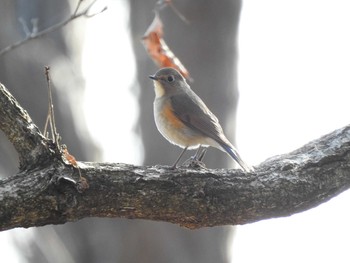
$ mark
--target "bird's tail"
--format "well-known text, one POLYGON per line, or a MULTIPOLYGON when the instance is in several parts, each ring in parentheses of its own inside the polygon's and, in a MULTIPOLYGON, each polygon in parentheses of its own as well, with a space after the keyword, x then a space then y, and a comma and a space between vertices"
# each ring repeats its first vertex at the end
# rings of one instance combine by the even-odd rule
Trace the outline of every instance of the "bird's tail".
POLYGON ((253 167, 252 167, 244 162, 237 151, 234 147, 226 144, 221 144, 221 147, 237 162, 243 170, 247 172, 251 172, 254 171, 253 167))

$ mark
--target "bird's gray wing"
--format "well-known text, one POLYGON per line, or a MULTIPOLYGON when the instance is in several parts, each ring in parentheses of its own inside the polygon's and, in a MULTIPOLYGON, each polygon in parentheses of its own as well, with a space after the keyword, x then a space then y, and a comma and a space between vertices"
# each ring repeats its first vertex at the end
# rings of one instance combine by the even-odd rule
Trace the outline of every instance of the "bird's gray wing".
POLYGON ((193 129, 199 133, 204 135, 213 139, 219 143, 227 143, 227 139, 224 137, 222 127, 221 127, 217 118, 208 108, 200 98, 191 90, 190 90, 183 94, 176 94, 170 98, 174 113, 184 124, 193 129))
POLYGON ((245 163, 240 156, 237 151, 228 140, 225 136, 217 118, 207 107, 204 103, 194 92, 191 91, 186 94, 176 95, 170 98, 174 113, 185 125, 191 128, 199 133, 211 138, 221 145, 221 146, 244 170, 248 172, 254 170, 250 166, 245 163))

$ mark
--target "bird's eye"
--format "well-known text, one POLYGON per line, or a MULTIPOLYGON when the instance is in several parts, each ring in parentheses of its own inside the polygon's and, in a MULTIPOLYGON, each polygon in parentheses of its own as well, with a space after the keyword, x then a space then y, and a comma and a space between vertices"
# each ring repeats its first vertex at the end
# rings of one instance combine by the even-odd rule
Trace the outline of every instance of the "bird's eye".
POLYGON ((171 75, 167 77, 167 81, 169 82, 173 82, 175 79, 173 78, 175 77, 171 75))

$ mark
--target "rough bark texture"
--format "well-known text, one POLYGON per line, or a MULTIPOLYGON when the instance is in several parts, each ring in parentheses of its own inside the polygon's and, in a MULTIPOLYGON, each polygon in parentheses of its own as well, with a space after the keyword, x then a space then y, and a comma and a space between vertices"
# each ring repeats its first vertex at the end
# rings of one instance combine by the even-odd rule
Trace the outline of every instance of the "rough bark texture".
MULTIPOLYGON (((23 170, 16 174, 0 181, 0 229, 4 230, 16 227, 29 227, 50 224, 60 224, 70 221, 74 221, 87 217, 111 217, 134 218, 165 221, 192 228, 211 226, 244 224, 275 217, 286 216, 309 209, 326 201, 350 187, 350 126, 346 126, 307 144, 299 149, 288 154, 271 158, 257 166, 255 172, 247 174, 239 170, 182 168, 173 170, 163 166, 145 167, 124 164, 80 163, 82 175, 88 180, 90 188, 79 194, 76 181, 79 177, 77 169, 63 163, 60 156, 50 157, 50 162, 33 164, 30 170, 23 170)), ((2 85, 0 91, 0 116, 6 112, 13 115, 13 119, 22 118, 22 123, 16 122, 11 132, 5 128, 4 122, 0 120, 0 127, 7 136, 24 136, 20 140, 27 137, 20 128, 29 125, 30 118, 23 118, 23 110, 18 110, 19 105, 2 85), (7 99, 15 102, 11 104, 6 103, 7 99)), ((37 139, 43 138, 39 132, 31 135, 37 139)), ((42 143, 49 149, 49 142, 43 139, 42 143)), ((34 155, 39 151, 33 151, 34 155)))
POLYGON ((14 97, 0 84, 0 92, 3 96, 0 96, 0 102, 1 106, 0 111, 0 126, 3 131, 16 150, 19 155, 20 170, 25 170, 33 168, 43 161, 49 161, 50 149, 46 147, 48 142, 44 136, 42 136, 38 128, 33 123, 27 112, 19 105, 14 97), (16 126, 16 129, 12 128, 16 126))

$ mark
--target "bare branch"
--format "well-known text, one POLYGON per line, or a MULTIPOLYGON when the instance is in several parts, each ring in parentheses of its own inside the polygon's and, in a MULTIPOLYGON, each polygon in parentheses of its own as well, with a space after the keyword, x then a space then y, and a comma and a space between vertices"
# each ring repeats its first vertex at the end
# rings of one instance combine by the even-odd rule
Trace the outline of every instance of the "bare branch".
POLYGON ((38 32, 32 32, 24 39, 4 48, 4 49, 0 50, 0 56, 1 56, 10 51, 15 49, 32 40, 35 39, 42 37, 45 35, 55 31, 63 27, 71 22, 76 19, 81 17, 85 17, 89 18, 101 13, 108 9, 105 7, 100 11, 92 14, 88 14, 93 5, 95 4, 96 0, 94 1, 90 4, 83 10, 79 12, 79 9, 81 5, 82 0, 79 0, 76 8, 74 12, 70 17, 65 20, 50 27, 42 31, 38 32))
POLYGON ((49 125, 50 127, 52 140, 55 145, 56 143, 57 148, 60 148, 59 143, 59 135, 57 131, 55 119, 54 108, 53 102, 52 91, 50 73, 50 68, 51 67, 47 66, 45 68, 45 72, 47 84, 48 92, 48 113, 44 129, 44 135, 49 138, 48 130, 47 130, 49 125))
POLYGON ((32 121, 27 112, 20 106, 16 100, 0 82, 0 128, 14 146, 19 155, 20 167, 21 170, 29 169, 43 162, 50 162, 50 157, 52 153, 49 142, 40 132, 37 126, 32 121))
POLYGON ((49 144, 31 121, 28 115, 2 85, 0 88, 0 127, 9 138, 21 155, 21 151, 27 152, 36 149, 46 161, 32 163, 29 170, 23 170, 17 174, 0 180, 0 231, 17 227, 29 227, 50 224, 60 224, 88 217, 111 217, 134 218, 165 221, 191 228, 225 225, 245 224, 265 219, 291 215, 314 207, 330 199, 350 187, 350 125, 335 131, 307 144, 296 151, 269 159, 257 166, 254 173, 245 173, 240 170, 212 169, 197 169, 185 167, 173 170, 165 166, 144 167, 125 164, 99 163, 78 163, 81 173, 89 187, 85 187, 83 193, 79 192, 79 171, 71 165, 66 165, 60 157, 51 158, 47 148, 49 144))

